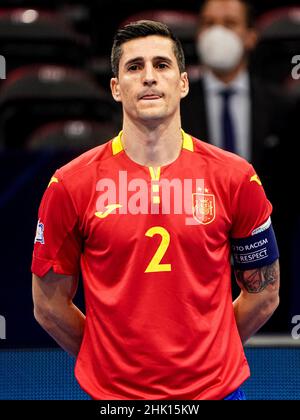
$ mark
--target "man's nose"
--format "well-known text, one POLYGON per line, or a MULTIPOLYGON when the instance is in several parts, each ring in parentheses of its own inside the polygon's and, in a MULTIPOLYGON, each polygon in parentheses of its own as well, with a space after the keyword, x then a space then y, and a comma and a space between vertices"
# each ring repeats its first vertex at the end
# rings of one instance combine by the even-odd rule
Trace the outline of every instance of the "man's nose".
POLYGON ((146 85, 152 85, 156 83, 156 74, 152 64, 148 64, 150 65, 145 65, 144 69, 143 80, 143 84, 146 85))

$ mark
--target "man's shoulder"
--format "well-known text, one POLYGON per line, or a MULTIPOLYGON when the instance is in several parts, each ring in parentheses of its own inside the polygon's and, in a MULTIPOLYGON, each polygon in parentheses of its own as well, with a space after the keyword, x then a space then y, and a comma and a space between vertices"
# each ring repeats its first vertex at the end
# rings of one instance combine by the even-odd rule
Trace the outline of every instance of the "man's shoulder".
POLYGON ((220 177, 224 177, 227 175, 233 175, 237 177, 239 173, 242 176, 247 173, 253 169, 252 165, 245 159, 236 154, 230 152, 222 149, 214 145, 208 143, 197 138, 193 136, 194 144, 195 155, 199 161, 204 163, 206 167, 210 168, 212 170, 220 175, 220 177))
POLYGON ((87 176, 89 172, 103 161, 110 158, 112 155, 111 150, 111 146, 112 138, 106 142, 83 153, 77 157, 73 159, 63 166, 58 169, 57 173, 62 180, 67 180, 76 176, 77 180, 81 175, 87 176))

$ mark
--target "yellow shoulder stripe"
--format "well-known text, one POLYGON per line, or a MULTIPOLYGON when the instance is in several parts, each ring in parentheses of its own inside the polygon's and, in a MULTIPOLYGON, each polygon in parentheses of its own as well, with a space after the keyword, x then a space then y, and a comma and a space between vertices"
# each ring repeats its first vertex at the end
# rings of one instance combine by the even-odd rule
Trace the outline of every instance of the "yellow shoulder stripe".
POLYGON ((50 180, 49 185, 48 183, 48 187, 53 183, 58 183, 59 181, 56 177, 52 177, 50 180))
POLYGON ((262 184, 257 174, 253 175, 250 179, 250 182, 257 182, 258 185, 262 186, 262 184))

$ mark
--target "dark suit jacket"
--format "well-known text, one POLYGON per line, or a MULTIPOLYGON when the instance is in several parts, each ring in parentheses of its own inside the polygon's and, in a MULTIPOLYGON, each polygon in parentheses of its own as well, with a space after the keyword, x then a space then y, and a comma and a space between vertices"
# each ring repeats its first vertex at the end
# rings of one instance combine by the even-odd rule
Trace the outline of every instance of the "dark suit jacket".
MULTIPOLYGON (((251 131, 250 135, 251 143, 251 162, 259 174, 263 176, 266 172, 265 161, 264 163, 266 153, 269 155, 275 152, 278 148, 282 135, 285 117, 284 116, 288 109, 288 103, 283 95, 275 89, 267 86, 264 82, 250 78, 250 88, 251 116, 250 127, 251 131)), ((204 141, 213 143, 209 137, 207 112, 205 104, 205 93, 202 79, 190 83, 190 91, 187 97, 182 100, 181 107, 182 126, 190 134, 204 141)))

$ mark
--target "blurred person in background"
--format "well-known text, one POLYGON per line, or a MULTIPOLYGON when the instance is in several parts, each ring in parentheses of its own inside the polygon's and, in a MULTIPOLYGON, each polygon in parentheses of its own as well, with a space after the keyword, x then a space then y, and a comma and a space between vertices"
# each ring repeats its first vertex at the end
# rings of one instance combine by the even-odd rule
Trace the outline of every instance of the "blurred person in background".
MULTIPOLYGON (((279 245, 285 244, 287 238, 283 218, 285 213, 279 186, 282 180, 278 168, 285 165, 281 158, 282 153, 290 142, 287 138, 286 122, 290 107, 289 100, 277 86, 273 86, 255 76, 255 70, 250 65, 251 54, 256 47, 258 36, 255 27, 255 14, 250 3, 245 0, 204 0, 199 12, 199 21, 196 42, 196 47, 201 65, 199 77, 190 81, 190 93, 182 102, 181 109, 182 123, 198 138, 222 148, 238 154, 253 164, 263 183, 267 194, 274 206, 273 221, 277 228, 279 245)), ((280 309, 285 312, 279 315, 274 326, 275 330, 287 328, 286 317, 285 299, 280 309)), ((288 276, 288 254, 282 263, 287 266, 285 271, 288 276)))
POLYGON ((201 7, 199 15, 199 23, 197 37, 197 49, 202 66, 200 78, 190 82, 190 95, 183 101, 181 111, 183 125, 187 126, 198 137, 221 148, 234 152, 245 158, 253 164, 261 177, 266 172, 263 163, 264 150, 275 148, 280 140, 281 128, 278 116, 282 121, 283 114, 286 109, 286 103, 278 91, 266 85, 265 81, 258 80, 253 71, 249 72, 249 56, 256 46, 257 36, 255 28, 254 13, 250 4, 243 0, 206 0, 201 7))

